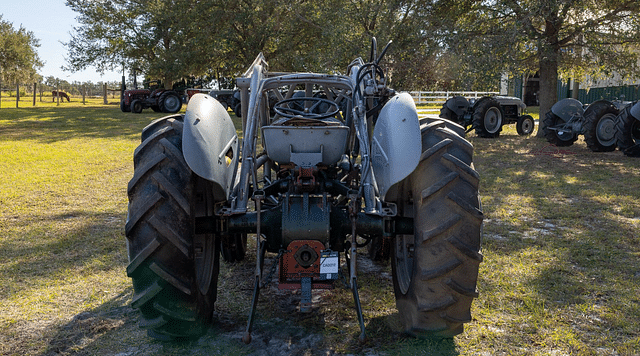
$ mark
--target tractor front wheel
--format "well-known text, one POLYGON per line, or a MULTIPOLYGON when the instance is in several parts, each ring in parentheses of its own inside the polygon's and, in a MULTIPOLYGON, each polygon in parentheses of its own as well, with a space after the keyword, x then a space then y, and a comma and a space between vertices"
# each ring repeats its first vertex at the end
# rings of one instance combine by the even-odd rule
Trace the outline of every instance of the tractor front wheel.
POLYGON ((245 258, 247 247, 247 233, 236 233, 229 236, 229 238, 223 238, 221 242, 220 248, 222 257, 224 261, 228 263, 232 263, 241 261, 245 258))
POLYGON ((398 214, 405 217, 413 217, 415 235, 398 235, 392 245, 392 269, 397 308, 407 333, 416 336, 450 337, 462 332, 464 323, 471 321, 470 307, 472 302, 478 295, 476 288, 479 266, 483 256, 480 254, 482 215, 478 194, 479 176, 472 164, 473 146, 457 133, 447 127, 444 121, 435 121, 422 126, 422 154, 419 165, 413 173, 401 183, 398 205, 398 214))
POLYGON ((550 129, 552 127, 557 128, 565 123, 565 120, 556 115, 551 111, 547 112, 543 121, 543 133, 548 142, 556 146, 561 147, 571 146, 577 139, 578 135, 572 132, 562 131, 550 129))
POLYGON ((124 99, 123 98, 120 102, 120 108, 122 112, 129 112, 130 110, 130 106, 126 104, 124 99))
POLYGON ((516 128, 518 135, 524 136, 529 135, 531 135, 535 127, 535 122, 532 116, 528 115, 525 115, 518 117, 516 124, 516 128))
POLYGON ((134 152, 134 175, 128 185, 129 207, 125 229, 129 262, 126 270, 133 283, 134 291, 132 306, 141 312, 140 326, 147 329, 150 336, 163 340, 195 338, 201 336, 206 331, 211 319, 216 298, 219 267, 219 242, 213 234, 194 234, 195 217, 213 214, 210 183, 194 175, 185 162, 182 152, 182 139, 183 119, 181 114, 157 119, 143 130, 143 141, 134 152))
POLYGON ((241 103, 238 103, 234 106, 233 110, 235 114, 238 118, 241 118, 242 116, 242 110, 241 103))
POLYGON ((131 102, 130 111, 133 113, 141 113, 143 109, 143 106, 141 101, 139 100, 134 100, 131 102))

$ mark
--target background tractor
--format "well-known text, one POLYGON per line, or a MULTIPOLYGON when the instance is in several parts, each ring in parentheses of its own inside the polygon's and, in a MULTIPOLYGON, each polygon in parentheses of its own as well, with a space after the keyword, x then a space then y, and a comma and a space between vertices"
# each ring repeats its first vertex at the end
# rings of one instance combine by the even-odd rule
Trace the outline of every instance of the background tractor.
POLYGON ((557 146, 570 146, 577 140, 579 135, 584 135, 584 139, 591 152, 604 152, 616 150, 616 118, 625 107, 629 106, 630 102, 599 100, 585 107, 580 101, 570 98, 566 98, 553 105, 550 111, 545 114, 544 121, 545 126, 543 132, 547 141, 557 146))
POLYGON ((151 108, 154 112, 173 113, 179 112, 182 107, 182 99, 177 90, 166 90, 162 85, 161 81, 157 80, 148 81, 143 83, 145 89, 138 89, 135 80, 136 76, 134 71, 134 89, 126 90, 123 75, 122 92, 120 106, 121 112, 126 112, 141 113, 143 109, 151 108))
POLYGON ((635 157, 640 157, 640 102, 636 102, 626 106, 622 109, 616 119, 615 128, 616 126, 616 142, 618 147, 625 155, 635 157))
POLYGON ((518 135, 531 135, 535 127, 535 123, 533 117, 529 115, 523 114, 526 105, 520 99, 515 97, 497 96, 483 97, 477 100, 468 101, 467 99, 461 96, 456 96, 447 100, 441 109, 440 117, 457 123, 465 127, 469 131, 474 128, 476 133, 479 137, 488 138, 495 138, 499 137, 503 125, 515 123, 518 135))
POLYGON ((408 93, 397 93, 389 87, 380 63, 389 45, 378 55, 375 38, 368 63, 358 57, 348 68, 349 75, 330 75, 310 73, 270 73, 261 53, 237 83, 242 93, 243 122, 242 141, 223 105, 209 95, 196 94, 190 100, 185 114, 170 115, 152 122, 142 132, 141 143, 134 153, 134 174, 128 186, 129 205, 126 232, 129 260, 127 273, 132 279, 134 290, 132 306, 141 312, 140 327, 147 328, 150 335, 162 339, 198 338, 211 323, 217 292, 220 257, 226 262, 245 259, 248 237, 255 240, 256 257, 251 308, 243 341, 249 344, 260 292, 274 276, 281 290, 300 290, 299 312, 311 312, 313 290, 328 289, 345 281, 352 294, 363 341, 366 336, 358 289, 358 262, 370 254, 390 261, 397 308, 406 333, 418 336, 450 337, 463 331, 463 324, 471 321, 470 306, 476 296, 483 215, 478 194, 479 176, 473 165, 473 147, 464 137, 464 128, 448 120, 419 119, 413 99, 408 93), (274 256, 272 266, 265 266, 265 254, 274 256), (368 253, 357 253, 368 246, 368 253))
POLYGON ((210 90, 209 95, 216 99, 219 102, 226 108, 231 108, 234 112, 237 117, 241 117, 241 103, 240 94, 239 90, 235 89, 223 89, 219 90, 210 90))

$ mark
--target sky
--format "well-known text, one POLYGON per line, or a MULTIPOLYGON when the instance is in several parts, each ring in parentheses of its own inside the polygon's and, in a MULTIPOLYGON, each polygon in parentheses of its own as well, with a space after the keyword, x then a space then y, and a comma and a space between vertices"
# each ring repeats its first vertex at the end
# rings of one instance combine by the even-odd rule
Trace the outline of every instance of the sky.
POLYGON ((22 25, 27 31, 31 31, 40 42, 40 47, 37 48, 38 54, 45 65, 37 72, 44 77, 51 76, 71 82, 75 81, 82 82, 120 82, 122 74, 121 72, 106 72, 102 75, 93 68, 79 72, 64 71, 60 68, 66 64, 67 51, 62 43, 70 40, 73 27, 78 25, 76 18, 77 14, 65 5, 66 0, 0 0, 0 12, 3 21, 13 22, 13 28, 18 29, 22 25))

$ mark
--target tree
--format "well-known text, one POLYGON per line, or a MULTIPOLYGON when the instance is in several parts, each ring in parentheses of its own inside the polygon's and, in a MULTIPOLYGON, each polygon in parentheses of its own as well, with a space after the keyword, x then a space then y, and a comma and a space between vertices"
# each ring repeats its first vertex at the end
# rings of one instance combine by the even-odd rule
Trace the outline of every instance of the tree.
POLYGON ((36 48, 39 47, 39 41, 35 37, 32 32, 28 31, 21 26, 18 30, 14 29, 12 23, 2 20, 2 16, 0 13, 0 82, 5 81, 16 83, 24 82, 34 80, 37 75, 37 69, 43 66, 43 64, 38 56, 36 48))
POLYGON ((68 0, 66 5, 79 14, 78 19, 80 26, 74 28, 71 40, 65 44, 69 52, 68 57, 70 70, 83 70, 92 65, 100 71, 119 69, 124 65, 127 69, 141 68, 149 78, 162 78, 167 87, 180 78, 205 74, 211 61, 212 45, 208 39, 212 32, 219 28, 222 18, 215 13, 220 9, 212 0, 195 1, 185 0, 146 1, 124 0, 103 1, 81 0, 68 0))
POLYGON ((119 68, 124 62, 128 68, 140 67, 150 76, 174 80, 184 77, 209 75, 217 77, 221 83, 240 75, 260 52, 264 53, 272 71, 299 71, 344 72, 353 58, 367 55, 372 35, 380 38, 380 48, 390 39, 395 42, 387 57, 395 84, 403 87, 422 86, 433 82, 432 61, 434 57, 430 48, 435 48, 427 41, 431 37, 425 25, 430 4, 420 0, 369 0, 365 1, 337 0, 314 1, 304 0, 171 0, 165 1, 143 0, 117 0, 109 1, 67 0, 67 5, 80 14, 78 18, 81 25, 75 29, 71 40, 68 44, 70 69, 79 70, 93 65, 100 70, 119 68))
MULTIPOLYGON (((442 0, 437 3, 438 10, 434 12, 448 19, 446 27, 446 41, 451 51, 464 61, 469 61, 472 72, 479 73, 484 72, 494 76, 501 71, 516 74, 532 74, 538 71, 540 78, 540 114, 544 115, 557 100, 557 82, 560 76, 583 77, 587 75, 609 75, 614 71, 625 76, 638 74, 638 52, 632 44, 640 43, 640 9, 637 5, 637 0, 605 0, 596 2, 575 0, 502 0, 482 1, 442 0)), ((540 128, 537 136, 543 135, 540 128)))
POLYGON ((328 0, 324 1, 298 1, 287 8, 287 13, 291 15, 291 22, 295 25, 284 43, 291 44, 286 47, 281 46, 273 53, 279 57, 276 63, 287 63, 287 67, 297 70, 308 70, 344 73, 349 63, 354 59, 361 56, 368 60, 372 38, 377 37, 379 52, 390 40, 394 42, 385 57, 385 66, 389 68, 391 84, 396 89, 413 89, 427 88, 435 84, 436 63, 439 47, 433 33, 433 26, 430 16, 432 3, 419 0, 366 0, 362 1, 344 0, 328 0), (296 65, 304 62, 304 66, 296 65))

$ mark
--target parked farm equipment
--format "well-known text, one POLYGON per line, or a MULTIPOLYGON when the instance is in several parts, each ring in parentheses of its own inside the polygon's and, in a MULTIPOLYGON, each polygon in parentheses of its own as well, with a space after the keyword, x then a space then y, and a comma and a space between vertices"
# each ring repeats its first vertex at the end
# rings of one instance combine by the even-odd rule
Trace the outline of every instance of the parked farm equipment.
MULTIPOLYGON (((123 76, 122 89, 123 87, 122 97, 120 103, 120 108, 122 112, 126 112, 141 113, 143 109, 151 108, 154 112, 175 113, 181 109, 182 105, 182 101, 178 92, 174 90, 168 90, 163 87, 161 81, 157 80, 148 81, 144 83, 144 89, 138 89, 134 79, 134 89, 126 90, 123 76)), ((135 70, 134 77, 135 79, 135 70)))
POLYGON ((476 133, 479 137, 490 138, 494 138, 499 137, 503 125, 515 123, 518 135, 530 135, 536 126, 533 117, 522 113, 527 106, 518 98, 502 96, 489 96, 470 101, 460 95, 447 100, 441 109, 440 117, 453 121, 465 127, 469 131, 474 128, 476 133))
POLYGON ((359 297, 358 262, 363 256, 357 250, 367 246, 390 260, 397 306, 404 328, 410 334, 449 337, 462 332, 464 323, 471 321, 470 306, 477 293, 482 215, 478 193, 479 177, 472 164, 473 146, 464 139, 464 128, 450 121, 437 119, 419 120, 413 100, 408 93, 397 93, 386 86, 387 81, 380 63, 389 45, 378 55, 374 39, 369 63, 358 58, 349 65, 348 76, 307 73, 271 74, 261 53, 237 84, 249 99, 241 103, 246 111, 242 145, 226 109, 209 95, 197 94, 190 100, 185 114, 164 117, 151 123, 142 132, 142 142, 134 154, 134 174, 128 186, 129 208, 126 230, 129 258, 128 273, 134 285, 133 306, 141 312, 140 326, 148 329, 150 335, 163 339, 198 337, 208 328, 216 300, 220 253, 226 261, 243 260, 247 246, 247 235, 256 235, 256 257, 251 308, 243 341, 249 343, 260 292, 275 274, 280 289, 300 290, 300 312, 311 311, 312 290, 332 288, 344 276, 352 294, 361 332, 360 339, 365 340, 365 323, 359 297), (273 266, 264 266, 266 253, 275 254, 273 266), (269 97, 278 97, 277 103, 270 108, 269 97), (293 96, 302 89, 304 96, 293 96))
POLYGON ((226 108, 231 108, 234 112, 237 117, 241 117, 241 101, 240 94, 239 90, 227 89, 220 90, 210 90, 209 95, 216 99, 219 102, 226 108))
POLYGON ((640 102, 636 102, 622 109, 616 119, 616 142, 618 147, 625 155, 635 157, 640 157, 640 102))
POLYGON ((637 122, 640 115, 640 107, 636 107, 632 102, 600 100, 585 106, 579 100, 567 98, 557 102, 545 116, 544 121, 545 126, 543 130, 546 139, 551 143, 557 146, 570 146, 577 140, 579 135, 584 135, 585 142, 592 152, 607 152, 615 150, 617 146, 628 155, 634 155, 640 138, 640 126, 637 122))

